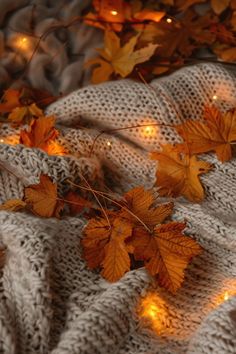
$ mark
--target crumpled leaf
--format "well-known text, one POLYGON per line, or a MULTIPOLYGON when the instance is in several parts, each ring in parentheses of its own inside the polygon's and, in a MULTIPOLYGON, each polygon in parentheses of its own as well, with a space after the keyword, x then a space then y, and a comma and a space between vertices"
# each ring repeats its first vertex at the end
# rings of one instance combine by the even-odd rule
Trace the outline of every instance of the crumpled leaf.
POLYGON ((48 147, 50 142, 54 140, 59 134, 59 132, 55 129, 54 124, 55 126, 55 117, 53 116, 42 116, 42 117, 32 120, 28 130, 25 129, 20 132, 20 142, 26 146, 39 148, 46 151, 48 147))
POLYGON ((102 270, 101 274, 107 281, 114 282, 120 279, 130 268, 130 260, 129 256, 130 246, 125 245, 125 240, 132 235, 132 227, 130 223, 120 218, 114 218, 111 222, 110 226, 105 218, 99 218, 97 219, 91 219, 88 223, 84 231, 85 236, 82 241, 82 243, 84 250, 84 256, 90 268, 95 268, 101 266, 102 270))
POLYGON ((99 53, 102 58, 93 59, 87 62, 86 66, 97 64, 100 66, 94 70, 92 77, 92 83, 99 83, 108 80, 112 73, 118 74, 123 78, 129 75, 134 69, 135 65, 147 61, 153 54, 158 45, 149 43, 149 45, 145 47, 135 51, 134 49, 137 43, 139 35, 132 37, 122 48, 120 44, 120 39, 115 33, 110 31, 106 31, 104 41, 104 49, 97 49, 99 53))
POLYGON ((30 206, 33 212, 39 216, 46 217, 48 218, 54 216, 58 218, 60 217, 60 213, 64 206, 64 202, 58 199, 57 192, 57 184, 52 182, 49 176, 41 174, 39 184, 30 185, 24 189, 24 197, 23 199, 26 204, 30 206))
POLYGON ((19 199, 10 199, 12 200, 7 200, 7 201, 0 205, 0 212, 1 210, 12 211, 18 211, 25 208, 26 204, 25 202, 19 199))
POLYGON ((200 174, 206 173, 210 170, 211 166, 208 162, 198 160, 195 156, 190 156, 186 151, 181 153, 173 146, 168 144, 163 146, 161 152, 153 152, 151 155, 152 159, 158 160, 158 165, 156 175, 157 178, 156 183, 159 188, 159 192, 161 196, 170 196, 174 197, 183 196, 193 202, 200 202, 204 197, 204 191, 199 178, 200 174))
POLYGON ((9 115, 8 118, 9 121, 15 124, 28 123, 35 117, 38 117, 43 116, 43 113, 41 109, 37 107, 38 106, 34 103, 33 103, 28 106, 23 106, 14 108, 9 115))
POLYGON ((188 144, 189 150, 191 154, 197 154, 211 151, 215 151, 218 159, 223 162, 228 160, 232 158, 232 143, 236 141, 236 109, 231 110, 225 113, 221 113, 216 107, 207 107, 204 114, 205 121, 198 121, 188 120, 176 128, 178 132, 188 144))
POLYGON ((145 267, 152 276, 158 276, 159 285, 164 287, 174 294, 181 285, 184 279, 184 271, 193 256, 200 255, 201 249, 197 242, 190 237, 183 235, 183 231, 186 227, 186 223, 172 222, 171 223, 160 225, 155 227, 153 234, 148 233, 145 229, 136 229, 132 240, 132 244, 134 247, 134 256, 136 260, 144 260, 145 267))

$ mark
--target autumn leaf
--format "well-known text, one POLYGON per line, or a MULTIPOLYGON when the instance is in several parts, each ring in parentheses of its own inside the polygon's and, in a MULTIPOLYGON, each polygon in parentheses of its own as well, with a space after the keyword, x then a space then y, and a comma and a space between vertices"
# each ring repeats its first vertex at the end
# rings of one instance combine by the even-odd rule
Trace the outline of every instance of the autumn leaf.
POLYGON ((32 120, 28 130, 22 130, 20 133, 20 142, 26 146, 39 148, 46 151, 51 141, 52 141, 59 135, 58 131, 54 128, 55 122, 55 117, 51 116, 42 116, 42 117, 32 120))
POLYGON ((10 199, 12 200, 7 200, 7 201, 0 205, 0 211, 6 210, 7 211, 17 211, 21 210, 25 208, 26 204, 25 202, 19 199, 10 199))
POLYGON ((232 0, 211 0, 211 4, 212 8, 217 15, 221 14, 230 4, 230 1, 232 0))
POLYGON ((135 51, 134 49, 137 43, 139 35, 132 37, 122 48, 120 44, 120 39, 114 32, 106 31, 104 39, 104 49, 97 49, 101 57, 101 58, 92 59, 86 63, 86 66, 97 64, 100 66, 93 71, 92 80, 93 83, 99 83, 105 81, 109 79, 112 73, 118 74, 123 78, 130 74, 134 70, 135 65, 147 61, 153 54, 158 45, 149 43, 149 45, 145 47, 135 51))
POLYGON ((191 154, 197 154, 211 151, 215 151, 218 159, 223 162, 232 159, 232 143, 236 142, 236 110, 234 109, 229 111, 225 113, 221 113, 216 107, 207 107, 205 110, 204 121, 198 121, 188 120, 184 123, 180 125, 176 128, 178 132, 188 144, 189 150, 191 154))
POLYGON ((54 216, 59 218, 61 210, 62 210, 64 205, 63 201, 59 200, 57 194, 57 184, 52 182, 50 178, 46 175, 41 174, 40 179, 40 183, 28 186, 24 190, 24 197, 23 199, 26 204, 29 205, 34 213, 40 216, 48 218, 54 216))
POLYGON ((90 201, 85 199, 76 193, 76 192, 70 191, 65 195, 65 201, 69 206, 71 215, 75 215, 82 212, 85 208, 88 208, 92 207, 92 203, 90 201))
POLYGON ((163 146, 161 152, 153 152, 151 155, 152 159, 158 160, 158 165, 156 175, 157 179, 156 183, 159 188, 159 192, 161 196, 168 196, 177 197, 182 195, 193 202, 200 202, 204 197, 204 191, 199 178, 200 174, 206 173, 210 170, 211 166, 208 162, 198 160, 195 156, 189 156, 189 154, 185 152, 181 153, 177 151, 174 146, 168 144, 163 146))
POLYGON ((184 279, 184 271, 193 256, 199 255, 201 251, 201 247, 190 237, 183 235, 183 231, 186 227, 185 223, 172 222, 170 223, 156 226, 152 234, 143 229, 136 229, 132 242, 134 249, 134 255, 136 260, 143 260, 145 264, 145 267, 152 276, 158 276, 159 285, 162 286, 173 293, 175 293, 181 285, 184 279))
POLYGON ((174 55, 180 55, 184 57, 189 57, 192 53, 194 49, 206 45, 211 45, 215 39, 215 34, 210 31, 210 26, 217 21, 210 13, 200 17, 193 9, 188 9, 184 14, 180 20, 169 23, 165 21, 162 21, 157 24, 150 24, 145 27, 140 37, 140 42, 144 44, 149 42, 158 43, 158 47, 155 54, 163 58, 170 58, 174 55))
POLYGON ((156 199, 152 191, 146 190, 142 187, 136 187, 125 194, 124 198, 127 202, 127 209, 121 211, 120 216, 127 219, 135 225, 140 224, 140 222, 144 223, 149 229, 163 222, 167 217, 171 215, 173 208, 173 203, 168 203, 154 206, 156 199))
POLYGON ((91 219, 88 223, 84 231, 85 236, 82 241, 82 243, 84 250, 84 256, 89 267, 93 269, 99 266, 102 268, 101 274, 107 281, 114 282, 120 279, 130 268, 130 262, 129 251, 131 251, 130 246, 125 245, 125 240, 132 235, 132 227, 130 223, 119 218, 110 219, 111 225, 109 225, 107 220, 103 218, 98 218, 96 219, 91 219))
POLYGON ((3 103, 0 104, 0 113, 7 113, 12 111, 12 110, 20 105, 19 99, 20 95, 20 92, 17 90, 13 89, 10 89, 6 90, 2 98, 3 102, 3 103))
POLYGON ((30 104, 32 105, 27 106, 17 107, 12 110, 8 117, 8 120, 11 122, 15 124, 28 123, 35 117, 38 117, 43 115, 43 114, 42 110, 37 107, 35 103, 30 104))

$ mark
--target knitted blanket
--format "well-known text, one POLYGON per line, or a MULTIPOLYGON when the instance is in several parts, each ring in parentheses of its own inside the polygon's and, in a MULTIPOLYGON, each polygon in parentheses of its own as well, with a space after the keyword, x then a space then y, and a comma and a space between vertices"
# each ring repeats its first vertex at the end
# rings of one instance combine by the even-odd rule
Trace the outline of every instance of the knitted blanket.
MULTIPOLYGON (((85 220, 78 217, 70 217, 59 220, 38 218, 25 213, 0 212, 0 241, 7 248, 5 265, 0 278, 0 353, 9 354, 106 354, 110 353, 129 354, 203 354, 236 354, 236 323, 235 319, 236 303, 235 291, 236 285, 236 214, 235 210, 236 196, 236 159, 223 164, 218 162, 214 154, 208 154, 202 157, 215 165, 214 169, 202 178, 205 188, 206 200, 200 204, 194 204, 180 198, 175 201, 174 220, 187 220, 187 232, 201 244, 204 250, 200 256, 196 257, 188 268, 183 286, 174 296, 163 289, 151 285, 151 281, 144 269, 130 271, 120 280, 113 284, 108 283, 96 272, 88 269, 81 255, 80 243, 85 220), (140 298, 151 292, 155 294, 160 311, 158 333, 153 330, 144 328, 139 320, 137 309, 140 298), (223 301, 219 301, 227 290, 229 296, 223 301)), ((131 129, 103 135, 96 141, 92 156, 87 156, 98 129, 108 129, 156 122, 169 124, 178 123, 179 119, 202 118, 204 106, 212 103, 213 97, 217 99, 215 103, 223 111, 236 105, 235 93, 236 87, 236 76, 220 65, 203 64, 183 69, 166 78, 156 80, 151 83, 151 89, 144 84, 126 80, 112 82, 80 89, 50 106, 46 113, 55 114, 60 132, 60 142, 70 152, 65 156, 50 156, 38 149, 30 149, 20 145, 0 144, 0 202, 13 198, 21 198, 24 186, 38 182, 41 173, 47 174, 57 181, 61 191, 66 188, 65 179, 77 180, 80 173, 92 182, 103 179, 114 190, 121 192, 136 185, 152 186, 155 180, 156 163, 148 158, 148 151, 158 150, 160 142, 177 142, 178 138, 171 127, 162 127, 153 135, 146 135, 142 129, 131 129)), ((1 128, 1 139, 16 133, 4 124, 1 128)))

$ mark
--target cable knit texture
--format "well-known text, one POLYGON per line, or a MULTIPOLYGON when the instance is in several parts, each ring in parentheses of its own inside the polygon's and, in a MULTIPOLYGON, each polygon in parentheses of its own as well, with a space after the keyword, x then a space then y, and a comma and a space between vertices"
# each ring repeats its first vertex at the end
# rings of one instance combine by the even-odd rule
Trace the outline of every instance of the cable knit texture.
MULTIPOLYGON (((78 217, 70 217, 60 220, 39 218, 23 213, 0 212, 0 228, 1 244, 7 247, 6 262, 0 281, 0 354, 107 354, 112 353, 127 354, 236 354, 236 324, 235 320, 236 302, 236 235, 235 227, 236 181, 236 159, 223 164, 218 162, 214 154, 207 154, 202 157, 215 165, 214 169, 201 179, 205 187, 206 199, 200 204, 189 203, 180 197, 175 203, 174 220, 187 220, 187 232, 201 244, 204 250, 200 256, 195 258, 186 271, 186 278, 182 288, 174 296, 153 285, 144 269, 128 272, 118 283, 110 284, 101 278, 98 272, 88 270, 81 256, 80 242, 85 221, 78 217), (159 299, 160 312, 158 333, 141 325, 136 309, 141 298, 148 291, 155 292, 159 299), (225 290, 230 295, 227 301, 221 300, 225 290)), ((80 89, 50 106, 46 112, 57 116, 57 128, 62 132, 59 140, 69 151, 68 156, 49 156, 40 150, 0 144, 0 201, 21 197, 24 186, 37 182, 40 174, 45 172, 58 182, 60 191, 66 189, 66 179, 77 180, 81 173, 92 181, 104 179, 105 183, 120 192, 137 185, 152 186, 155 181, 156 163, 148 158, 148 152, 160 148, 160 142, 175 142, 180 140, 170 127, 158 128, 154 134, 146 134, 144 127, 114 132, 115 128, 153 123, 178 123, 185 119, 201 119, 204 105, 213 103, 213 96, 217 96, 216 103, 220 109, 225 110, 236 105, 235 95, 236 85, 235 75, 220 65, 202 64, 182 69, 166 78, 155 80, 151 83, 152 88, 129 80, 122 80, 80 89), (110 130, 95 141, 92 155, 91 148, 95 137, 100 130, 110 130)), ((1 139, 16 133, 3 126, 1 139)))

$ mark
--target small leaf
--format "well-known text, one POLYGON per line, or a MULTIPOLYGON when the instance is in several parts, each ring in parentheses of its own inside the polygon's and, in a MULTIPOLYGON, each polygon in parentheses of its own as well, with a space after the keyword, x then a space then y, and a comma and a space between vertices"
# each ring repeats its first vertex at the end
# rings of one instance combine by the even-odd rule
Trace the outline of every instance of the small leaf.
POLYGON ((20 92, 17 90, 13 89, 9 89, 5 91, 5 92, 2 99, 3 101, 4 102, 0 104, 0 113, 7 113, 12 111, 12 110, 20 105, 19 99, 20 95, 20 92))
POLYGON ((13 199, 9 200, 0 205, 0 210, 15 211, 17 211, 25 208, 26 204, 25 202, 19 199, 13 199))
POLYGON ((61 210, 62 210, 64 205, 63 201, 58 200, 57 193, 57 183, 54 184, 48 176, 42 174, 40 177, 40 183, 28 186, 24 190, 24 202, 31 207, 33 212, 38 215, 44 217, 48 218, 54 216, 59 218, 61 210))
POLYGON ((196 156, 189 156, 187 152, 179 153, 174 146, 168 144, 163 146, 162 152, 153 152, 151 155, 152 158, 158 161, 158 165, 156 175, 157 179, 156 183, 159 188, 159 192, 161 196, 168 196, 177 197, 182 195, 193 202, 200 202, 204 197, 204 191, 198 176, 201 174, 206 173, 211 169, 211 165, 204 161, 197 160, 196 156))

